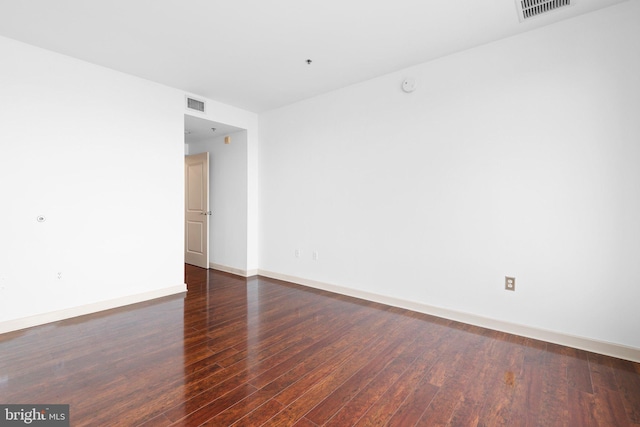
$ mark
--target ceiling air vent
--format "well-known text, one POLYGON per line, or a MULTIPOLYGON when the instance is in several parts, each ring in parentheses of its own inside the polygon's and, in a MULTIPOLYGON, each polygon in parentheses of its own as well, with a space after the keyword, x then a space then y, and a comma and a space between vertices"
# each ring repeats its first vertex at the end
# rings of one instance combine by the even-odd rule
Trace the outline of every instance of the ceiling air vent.
POLYGON ((573 5, 576 0, 516 0, 519 16, 521 22, 557 9, 573 5))
POLYGON ((187 107, 188 109, 197 111, 205 113, 205 102, 193 98, 187 97, 186 96, 187 107))

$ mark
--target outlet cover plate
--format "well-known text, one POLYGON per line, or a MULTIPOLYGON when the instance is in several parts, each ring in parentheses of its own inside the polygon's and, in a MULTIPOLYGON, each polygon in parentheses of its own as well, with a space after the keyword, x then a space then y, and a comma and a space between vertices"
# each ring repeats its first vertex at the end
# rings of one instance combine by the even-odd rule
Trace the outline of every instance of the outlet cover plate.
POLYGON ((515 291, 515 277, 513 277, 505 276, 505 290, 514 291, 515 291))

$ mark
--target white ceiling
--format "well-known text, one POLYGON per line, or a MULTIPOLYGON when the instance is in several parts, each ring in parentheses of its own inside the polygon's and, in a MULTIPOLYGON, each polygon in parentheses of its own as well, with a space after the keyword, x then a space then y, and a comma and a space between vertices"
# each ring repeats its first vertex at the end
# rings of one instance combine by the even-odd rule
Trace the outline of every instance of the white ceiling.
POLYGON ((0 0, 0 35, 18 40, 144 78, 251 111, 262 112, 456 52, 618 3, 625 0, 575 0, 576 5, 519 23, 514 0, 163 0, 0 0))
POLYGON ((244 129, 221 123, 215 122, 209 120, 184 114, 185 143, 194 143, 208 141, 216 137, 223 137, 242 130, 244 129))

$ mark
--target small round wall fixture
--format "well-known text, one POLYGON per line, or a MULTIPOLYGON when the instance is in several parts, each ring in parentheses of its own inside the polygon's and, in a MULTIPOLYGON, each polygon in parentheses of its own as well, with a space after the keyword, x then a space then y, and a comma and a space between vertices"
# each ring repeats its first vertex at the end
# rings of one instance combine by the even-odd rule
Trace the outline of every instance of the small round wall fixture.
POLYGON ((415 79, 411 78, 406 78, 402 83, 402 90, 407 93, 409 93, 413 92, 416 88, 416 84, 415 79))

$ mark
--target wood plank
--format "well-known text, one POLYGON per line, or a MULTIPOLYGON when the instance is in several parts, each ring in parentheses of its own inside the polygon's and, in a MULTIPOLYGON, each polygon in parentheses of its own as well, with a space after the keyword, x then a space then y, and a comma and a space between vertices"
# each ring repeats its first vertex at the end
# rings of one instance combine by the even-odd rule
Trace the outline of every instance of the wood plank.
POLYGON ((632 362, 614 358, 610 358, 611 365, 613 369, 620 396, 621 396, 628 419, 632 423, 640 424, 640 365, 632 362))
POLYGON ((421 336, 416 341, 417 345, 413 345, 397 356, 371 380, 371 382, 358 393, 335 414, 326 424, 328 426, 334 426, 338 427, 348 425, 354 425, 367 411, 402 375, 418 358, 426 353, 435 341, 432 336, 421 336))
MULTIPOLYGON (((409 395, 427 376, 428 372, 436 361, 440 357, 437 350, 431 349, 418 358, 402 375, 367 411, 356 424, 359 426, 378 426, 385 425, 409 395)), ((431 384, 426 381, 425 387, 436 391, 437 387, 431 384)))

